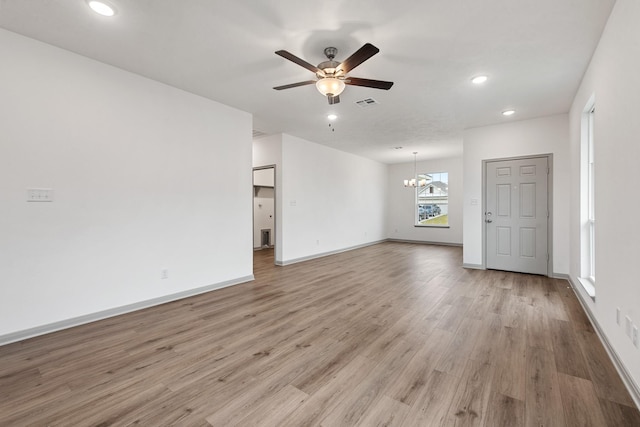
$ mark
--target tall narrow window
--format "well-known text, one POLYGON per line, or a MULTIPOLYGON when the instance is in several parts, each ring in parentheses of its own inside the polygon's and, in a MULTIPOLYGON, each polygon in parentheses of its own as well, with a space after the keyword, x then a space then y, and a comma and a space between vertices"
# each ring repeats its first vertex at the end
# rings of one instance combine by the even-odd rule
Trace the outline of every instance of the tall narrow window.
POLYGON ((595 178, 594 155, 594 136, 593 132, 594 128, 594 123, 595 107, 592 107, 587 114, 588 122, 588 217, 589 239, 589 262, 588 277, 595 285, 595 199, 595 178))
POLYGON ((596 250, 595 240, 596 236, 595 206, 595 158, 594 154, 595 132, 595 106, 593 95, 587 104, 582 117, 581 130, 581 204, 581 273, 580 282, 591 297, 595 297, 596 260, 595 256, 596 250))
POLYGON ((416 226, 435 226, 446 227, 449 225, 448 218, 449 211, 448 186, 448 172, 439 172, 435 173, 419 173, 416 188, 416 226))

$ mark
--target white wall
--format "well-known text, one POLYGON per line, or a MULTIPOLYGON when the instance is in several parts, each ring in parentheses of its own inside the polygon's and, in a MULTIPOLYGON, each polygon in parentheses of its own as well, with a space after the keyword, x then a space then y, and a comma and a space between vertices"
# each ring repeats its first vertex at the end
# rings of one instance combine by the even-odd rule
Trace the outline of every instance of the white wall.
POLYGON ((0 272, 0 342, 30 329, 111 310, 201 288, 248 280, 252 277, 251 196, 251 115, 16 34, 0 30, 0 94, 0 272), (54 203, 26 203, 26 189, 32 187, 54 188, 54 203), (168 269, 168 279, 161 280, 162 269, 168 269))
POLYGON ((389 212, 387 224, 387 236, 392 239, 458 244, 462 244, 463 240, 462 226, 463 214, 462 210, 463 192, 463 157, 455 157, 451 158, 436 159, 417 162, 417 172, 449 172, 449 228, 414 227, 415 219, 415 189, 403 187, 403 180, 412 177, 414 173, 414 162, 389 165, 388 191, 389 197, 389 212))
POLYGON ((385 228, 387 197, 387 165, 310 142, 290 135, 282 134, 282 187, 282 204, 283 234, 282 263, 287 263, 386 239, 385 228))
POLYGON ((594 56, 577 94, 570 112, 571 136, 571 279, 590 309, 606 338, 633 378, 636 386, 640 385, 640 351, 624 333, 624 317, 629 316, 640 329, 640 286, 637 279, 637 264, 640 257, 640 200, 634 196, 640 179, 640 170, 637 165, 640 158, 638 107, 640 92, 638 73, 640 69, 640 3, 635 0, 617 0, 594 56), (596 113, 594 134, 596 191, 596 297, 595 302, 588 297, 577 281, 580 271, 580 130, 581 114, 591 94, 595 94, 596 113), (623 320, 621 327, 616 324, 615 307, 621 308, 623 320))
POLYGON ((529 120, 511 122, 499 125, 467 129, 464 134, 464 208, 464 238, 463 261, 465 265, 482 266, 484 245, 482 233, 483 224, 482 161, 491 159, 546 154, 553 154, 553 197, 552 201, 553 217, 553 274, 565 275, 569 273, 569 222, 570 176, 568 115, 563 114, 529 120), (477 205, 472 204, 472 200, 478 200, 477 205))

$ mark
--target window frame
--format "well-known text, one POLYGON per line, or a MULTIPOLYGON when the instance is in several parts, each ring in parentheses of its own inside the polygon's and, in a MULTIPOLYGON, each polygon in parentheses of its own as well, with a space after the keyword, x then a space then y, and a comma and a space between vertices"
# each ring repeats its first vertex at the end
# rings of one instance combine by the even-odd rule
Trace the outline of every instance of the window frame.
POLYGON ((595 97, 593 94, 584 108, 581 120, 580 181, 580 224, 581 229, 580 238, 581 260, 579 281, 589 296, 595 300, 596 288, 596 222, 595 218, 596 202, 595 187, 596 183, 595 177, 595 97))

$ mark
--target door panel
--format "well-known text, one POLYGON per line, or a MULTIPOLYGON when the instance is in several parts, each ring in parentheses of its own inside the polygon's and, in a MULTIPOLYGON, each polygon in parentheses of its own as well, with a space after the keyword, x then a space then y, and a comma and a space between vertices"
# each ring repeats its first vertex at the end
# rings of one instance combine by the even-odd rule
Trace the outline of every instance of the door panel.
POLYGON ((547 187, 548 177, 548 160, 545 156, 536 158, 489 162, 486 163, 486 187, 485 202, 486 210, 485 221, 487 242, 486 247, 487 268, 547 275, 548 271, 547 243, 548 213, 547 187))
POLYGON ((508 227, 496 227, 497 241, 497 255, 510 256, 511 254, 511 229, 508 227))
POLYGON ((501 185, 497 185, 497 200, 496 215, 503 217, 511 217, 511 188, 510 184, 503 184, 501 185))
POLYGON ((520 228, 520 256, 528 258, 535 258, 536 254, 536 228, 520 228))
POLYGON ((536 185, 532 183, 524 183, 520 185, 520 218, 535 218, 536 214, 536 185))

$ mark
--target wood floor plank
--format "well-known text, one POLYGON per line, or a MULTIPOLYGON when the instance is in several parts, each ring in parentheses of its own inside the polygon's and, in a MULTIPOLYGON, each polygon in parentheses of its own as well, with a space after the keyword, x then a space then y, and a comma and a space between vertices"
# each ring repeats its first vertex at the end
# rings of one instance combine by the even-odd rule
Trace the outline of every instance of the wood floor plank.
POLYGON ((366 380, 373 370, 376 363, 362 356, 357 356, 336 373, 332 380, 324 385, 314 393, 284 421, 282 425, 288 427, 319 425, 321 421, 339 405, 344 396, 351 394, 353 390, 366 380))
POLYGON ((403 426, 407 427, 420 426, 450 426, 449 413, 450 406, 460 382, 461 378, 435 370, 429 376, 429 379, 421 394, 416 400, 404 421, 403 426))
POLYGON ((399 374, 409 361, 413 358, 417 351, 415 344, 401 340, 394 344, 394 348, 373 368, 379 374, 367 379, 354 388, 351 393, 343 398, 327 417, 323 419, 321 425, 325 426, 342 425, 355 425, 365 417, 367 412, 371 410, 375 402, 383 396, 383 391, 394 378, 399 374))
POLYGON ((531 347, 527 359, 527 377, 525 403, 525 423, 526 427, 553 426, 561 427, 566 425, 553 353, 541 348, 531 347))
POLYGON ((484 426, 487 427, 523 427, 525 424, 524 418, 525 404, 523 401, 492 391, 488 406, 490 409, 488 412, 484 426))
MULTIPOLYGON (((252 411, 238 421, 235 425, 251 427, 268 425, 275 426, 279 425, 308 398, 307 394, 289 384, 272 396, 265 400, 252 411)), ((235 424, 226 424, 230 426, 235 424)))
POLYGON ((562 298, 566 311, 574 329, 577 330, 584 330, 594 332, 594 330, 589 318, 582 307, 571 286, 566 280, 555 280, 555 284, 559 294, 562 298))
POLYGON ((439 329, 435 329, 430 335, 426 337, 425 342, 415 355, 409 362, 397 378, 392 381, 385 394, 389 396, 395 400, 408 405, 414 404, 426 385, 430 374, 432 373, 440 358, 443 356, 442 349, 447 347, 450 343, 453 337, 452 333, 439 329))
POLYGON ((600 407, 607 426, 612 427, 624 426, 627 427, 640 426, 640 412, 637 408, 624 405, 605 399, 599 398, 600 407))
POLYGON ((584 421, 580 408, 598 406, 588 422, 617 426, 640 426, 640 415, 567 281, 500 271, 463 269, 460 247, 388 242, 283 267, 274 267, 273 250, 255 251, 253 272, 257 280, 0 347, 0 426, 190 426, 233 425, 295 426, 364 425, 440 426, 461 425, 506 426, 573 425, 584 421))
POLYGON ((558 373, 558 377, 563 406, 565 414, 566 425, 569 427, 596 427, 605 426, 606 422, 602 413, 597 396, 592 385, 591 381, 562 373, 558 373))
POLYGON ((378 401, 373 404, 372 410, 368 411, 364 417, 355 425, 365 427, 392 427, 401 426, 409 411, 410 407, 406 404, 400 402, 383 395, 378 401))
POLYGON ((488 407, 491 390, 491 379, 494 368, 489 364, 482 361, 469 360, 455 394, 448 412, 448 419, 451 425, 460 426, 483 426, 489 412, 488 407))
POLYGON ((553 352, 553 342, 551 337, 548 317, 542 306, 538 305, 530 305, 526 307, 526 313, 525 328, 527 340, 527 346, 537 348, 544 349, 550 352, 553 352))
POLYGON ((625 405, 633 407, 634 403, 611 362, 602 344, 595 333, 583 330, 577 331, 576 335, 581 348, 587 357, 587 363, 589 368, 590 378, 599 397, 606 399, 625 405))
POLYGON ((473 301, 471 298, 463 296, 458 296, 451 302, 451 306, 437 324, 436 327, 452 332, 456 332, 466 313, 469 309, 473 301))
POLYGON ((549 324, 553 344, 556 367, 559 372, 586 379, 590 379, 586 363, 581 348, 578 343, 570 323, 560 320, 550 319, 549 324))
POLYGON ((500 314, 506 314, 508 311, 510 295, 511 297, 512 293, 510 288, 505 288, 494 286, 489 304, 489 311, 493 313, 500 314))
POLYGON ((495 368, 493 382, 493 388, 495 392, 521 401, 525 401, 526 369, 526 364, 527 346, 526 339, 521 330, 509 327, 505 327, 501 330, 499 347, 501 351, 495 362, 495 368))
POLYGON ((488 313, 486 317, 481 322, 482 326, 478 335, 474 346, 469 356, 472 359, 487 364, 495 363, 496 360, 504 350, 500 346, 501 336, 503 329, 501 316, 493 313, 488 313))
POLYGON ((482 323, 472 319, 464 318, 449 345, 444 350, 443 355, 436 366, 436 369, 460 377, 462 374, 480 333, 482 327, 482 323))
POLYGON ((508 305, 501 316, 503 320, 503 326, 524 330, 526 328, 527 308, 530 304, 530 298, 518 296, 513 294, 509 296, 508 305))

